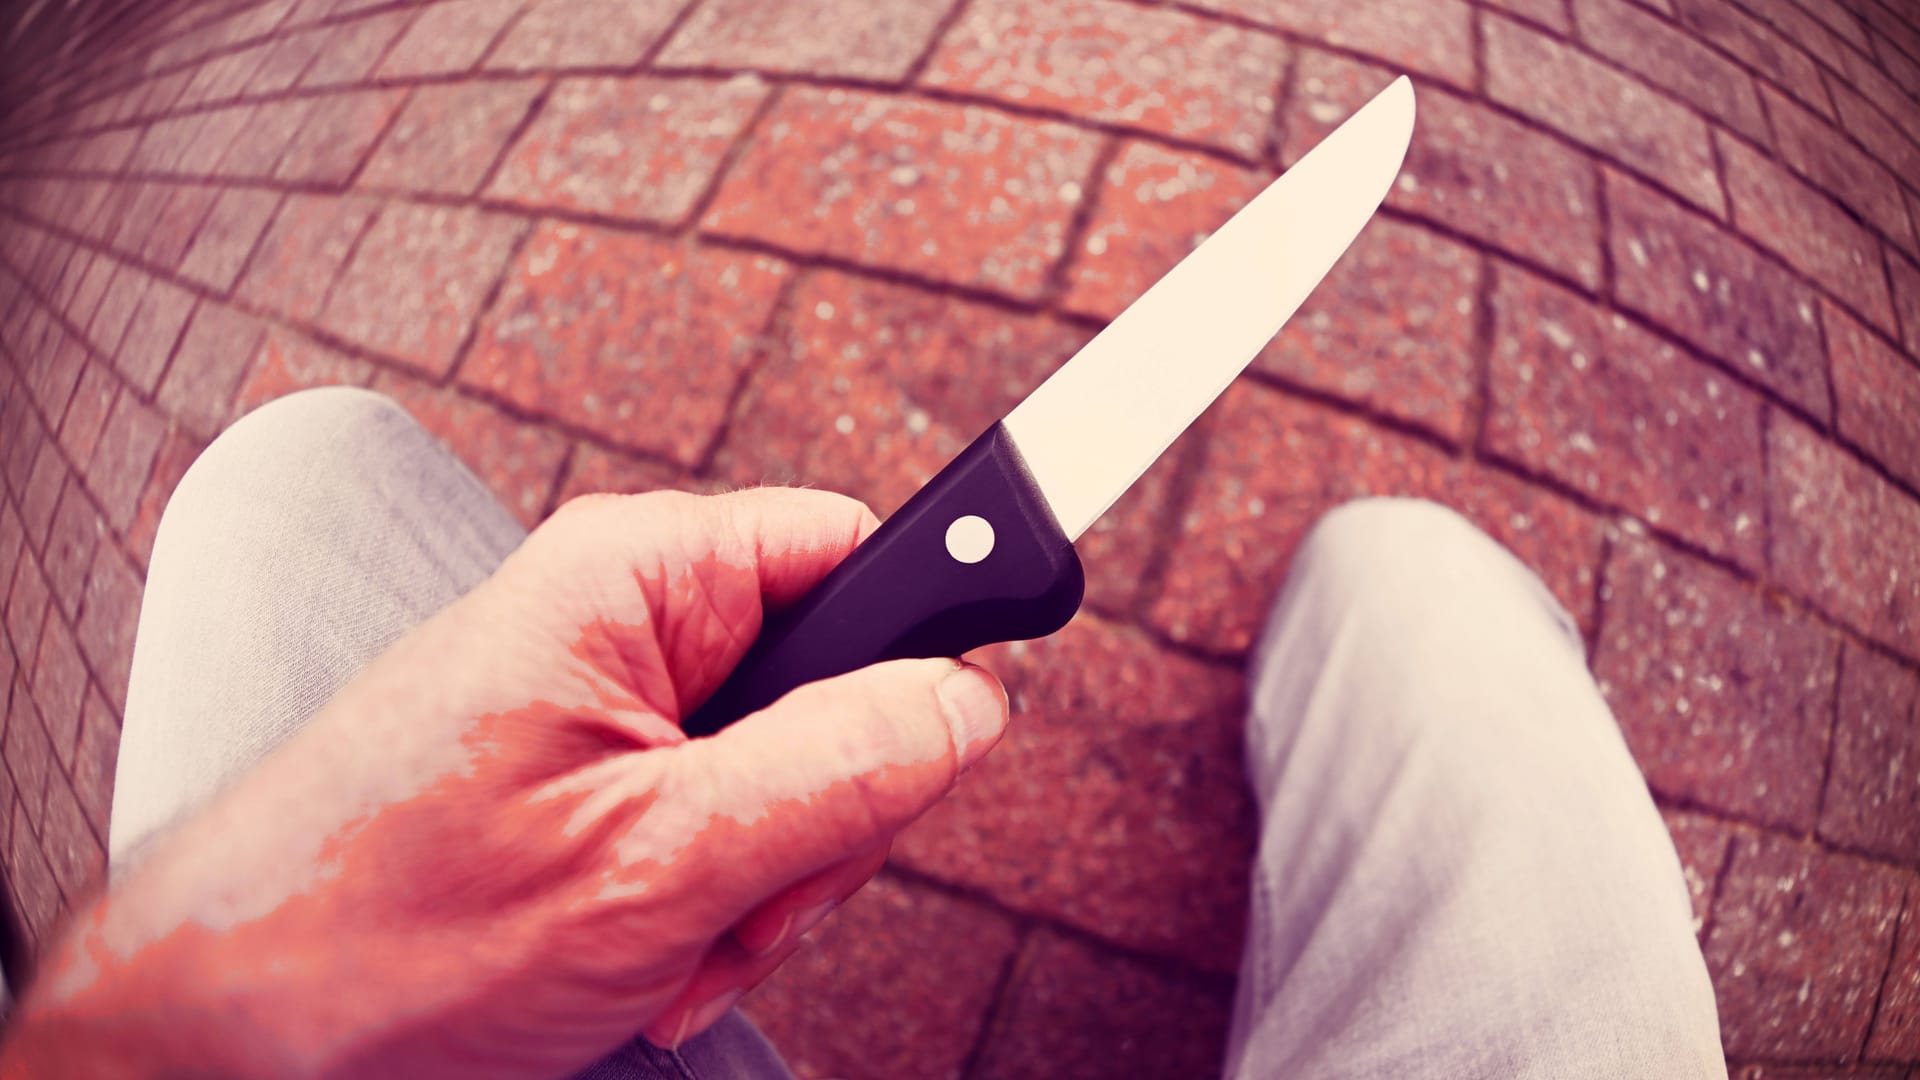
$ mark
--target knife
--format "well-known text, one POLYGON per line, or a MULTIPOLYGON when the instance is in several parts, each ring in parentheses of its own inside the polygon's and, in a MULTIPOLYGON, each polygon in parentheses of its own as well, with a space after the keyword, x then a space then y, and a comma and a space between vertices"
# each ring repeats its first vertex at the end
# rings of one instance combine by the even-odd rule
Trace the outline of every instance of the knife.
POLYGON ((893 658, 956 656, 985 644, 1044 636, 1066 625, 1081 603, 1085 580, 1072 543, 1123 493, 1241 372, 1298 308, 1377 210, 1397 174, 1411 138, 1415 96, 1405 76, 1396 80, 1233 216, 1003 418, 976 439, 793 606, 771 617, 729 678, 682 725, 687 736, 709 735, 799 686, 893 658))

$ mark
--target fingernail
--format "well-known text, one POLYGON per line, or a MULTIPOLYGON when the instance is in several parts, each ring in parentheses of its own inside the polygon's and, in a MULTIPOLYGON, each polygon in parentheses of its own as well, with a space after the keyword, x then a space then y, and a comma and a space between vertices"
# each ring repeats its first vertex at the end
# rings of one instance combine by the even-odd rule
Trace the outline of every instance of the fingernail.
POLYGON ((996 742, 1005 726, 1007 718, 1007 703, 998 681, 983 669, 963 662, 959 668, 944 678, 937 688, 937 694, 959 755, 961 771, 970 768, 996 742))
POLYGON ((687 1039, 700 1033, 713 1024, 733 1006, 742 995, 742 991, 735 990, 720 994, 699 1008, 688 1012, 683 1018, 670 1049, 679 1049, 687 1039))

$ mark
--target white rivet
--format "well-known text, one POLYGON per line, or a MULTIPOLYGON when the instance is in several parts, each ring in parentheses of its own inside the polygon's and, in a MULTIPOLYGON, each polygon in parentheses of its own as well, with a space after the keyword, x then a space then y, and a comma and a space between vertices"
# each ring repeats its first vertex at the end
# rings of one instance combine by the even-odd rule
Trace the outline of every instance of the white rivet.
POLYGON ((975 515, 967 515, 954 520, 949 526, 945 535, 945 541, 948 552, 957 561, 969 564, 978 563, 987 557, 993 549, 995 538, 993 527, 985 518, 975 515))

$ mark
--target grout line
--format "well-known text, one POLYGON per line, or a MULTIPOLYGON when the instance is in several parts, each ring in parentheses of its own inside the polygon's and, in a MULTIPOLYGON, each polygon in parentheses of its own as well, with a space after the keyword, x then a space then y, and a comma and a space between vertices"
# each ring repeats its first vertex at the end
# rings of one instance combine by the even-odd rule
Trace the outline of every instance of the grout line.
POLYGON ((568 440, 545 499, 543 500, 538 520, 544 520, 554 514, 560 505, 560 495, 565 488, 574 470, 578 455, 580 444, 574 440, 568 440))
POLYGON ((1105 135, 1097 145, 1081 187, 1082 195, 1073 208, 1062 237, 1062 251, 1052 261, 1037 294, 1037 302, 1048 308, 1056 308, 1064 301, 1070 288, 1072 271, 1078 266, 1088 230, 1096 216, 1111 171, 1121 152, 1123 140, 1105 135))
POLYGON ((961 1061, 958 1076, 962 1078, 973 1078, 982 1066, 986 1052, 1001 1028, 1002 1018, 1006 1015, 1023 969, 1028 947, 1034 932, 1034 925, 1028 920, 1015 918, 1015 943, 1003 961, 986 1008, 980 1019, 980 1025, 971 1044, 961 1061))
POLYGON ((472 190, 465 197, 477 201, 484 199, 484 193, 493 185, 517 146, 546 110, 547 103, 557 87, 558 78, 546 77, 524 109, 521 115, 510 128, 491 161, 472 190))
POLYGON ((1860 1044, 1853 1055, 1856 1060, 1866 1061, 1866 1054, 1884 1012, 1884 1005, 1888 984, 1893 978, 1901 935, 1905 928, 1905 913, 1916 886, 1911 883, 1903 883, 1901 901, 1895 910, 1894 925, 1889 941, 1885 966, 1877 982, 1874 997, 1868 1013, 1869 1021, 1862 1033, 1860 1044))
POLYGON ((1840 732, 1842 687, 1846 676, 1846 651, 1843 641, 1835 641, 1833 662, 1834 684, 1829 706, 1826 744, 1820 783, 1815 804, 1813 820, 1805 838, 1811 841, 1820 841, 1819 826, 1827 810, 1840 732))
POLYGON ((964 17, 972 0, 953 0, 952 4, 936 23, 925 45, 903 73, 899 81, 902 87, 910 86, 921 82, 935 55, 964 17))
POLYGON ((660 57, 679 34, 705 0, 683 0, 682 6, 669 21, 667 25, 631 67, 633 74, 652 70, 660 57))
POLYGON ((702 480, 718 478, 714 472, 720 454, 741 418, 750 387, 778 343, 790 339, 793 302, 805 280, 811 278, 813 270, 797 266, 794 273, 782 283, 756 336, 757 340, 747 364, 743 366, 730 390, 720 421, 690 471, 692 477, 702 480))
POLYGON ((705 187, 693 201, 677 224, 671 227, 675 234, 694 235, 718 198, 720 191, 740 159, 745 156, 748 144, 758 137, 760 130, 785 96, 785 87, 775 82, 756 105, 719 159, 705 187))

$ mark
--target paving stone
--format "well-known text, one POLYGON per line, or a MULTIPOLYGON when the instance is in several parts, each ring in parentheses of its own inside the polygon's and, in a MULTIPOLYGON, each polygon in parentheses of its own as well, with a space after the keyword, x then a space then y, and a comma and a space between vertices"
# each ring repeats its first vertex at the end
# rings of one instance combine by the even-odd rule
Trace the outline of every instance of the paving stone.
POLYGON ((1792 273, 1754 252, 1732 233, 1691 213, 1669 197, 1609 168, 1605 172, 1617 301, 1719 360, 1727 369, 1755 381, 1812 416, 1826 421, 1830 411, 1829 387, 1812 292, 1792 273))
POLYGON ((272 400, 305 388, 336 385, 365 386, 371 381, 373 370, 370 364, 324 345, 297 331, 279 326, 270 326, 255 353, 237 392, 231 416, 235 419, 272 400))
POLYGON ((392 357, 435 377, 447 374, 489 290, 493 287, 526 227, 520 221, 476 210, 391 203, 380 212, 333 288, 318 322, 341 337, 392 357))
POLYGON ((298 81, 301 88, 337 87, 365 82, 414 16, 413 10, 401 9, 368 16, 336 25, 298 81))
POLYGON ((64 766, 70 766, 77 746, 84 695, 88 685, 88 674, 72 632, 65 617, 55 612, 47 617, 43 626, 41 643, 31 676, 32 691, 42 724, 56 759, 64 766))
POLYGON ((976 658, 1006 682, 1016 722, 991 756, 973 769, 954 793, 895 839, 895 858, 918 872, 985 894, 1009 908, 1060 921, 1133 949, 1161 954, 1212 970, 1231 971, 1238 962, 1257 819, 1244 790, 1240 744, 1244 711, 1241 673, 1234 668, 1187 661, 1142 634, 1081 613, 1067 628, 1045 639, 986 649, 976 658))
POLYGON ((1078 251, 1073 253, 1062 307, 1103 320, 1111 320, 1264 187, 1272 177, 1264 172, 1231 167, 1203 154, 1172 150, 1147 142, 1128 141, 1107 167, 1078 251))
POLYGON ((523 0, 453 0, 424 8, 388 53, 378 69, 379 78, 407 78, 458 73, 472 69, 509 20, 521 10, 523 0))
POLYGON ((1547 29, 1568 37, 1572 37, 1574 24, 1567 10, 1567 0, 1490 0, 1490 5, 1511 14, 1531 21, 1547 29))
POLYGON ((1703 814, 1666 809, 1660 812, 1677 852, 1692 905, 1694 930, 1697 937, 1702 936, 1710 916, 1716 885, 1727 858, 1734 833, 1733 828, 1722 821, 1703 814))
POLYGON ((1484 19, 1489 97, 1645 174, 1706 211, 1724 217, 1727 209, 1716 174, 1707 125, 1696 115, 1631 78, 1520 23, 1490 14, 1484 19))
POLYGON ((8 442, 8 451, 5 463, 5 475, 8 487, 15 493, 23 490, 37 456, 49 435, 33 410, 27 395, 18 395, 11 399, 5 418, 9 421, 0 434, 8 442))
POLYGON ((820 75, 895 81, 907 75, 915 60, 925 52, 951 4, 898 0, 805 0, 769 6, 749 0, 717 0, 697 5, 661 53, 657 65, 731 69, 751 68, 820 75))
POLYGON ((211 439, 223 425, 239 383, 262 338, 265 329, 261 321, 225 305, 206 300, 199 305, 182 336, 179 348, 155 397, 156 403, 188 431, 203 439, 211 439))
POLYGON ((536 80, 506 82, 492 81, 420 87, 414 92, 358 179, 358 186, 463 195, 475 193, 543 86, 536 80))
POLYGON ((118 266, 117 260, 103 254, 92 259, 86 271, 77 285, 65 311, 69 323, 83 334, 95 315, 118 266))
POLYGON ((326 105, 328 98, 299 98, 268 102, 252 106, 245 132, 230 142, 226 150, 211 168, 212 174, 224 178, 261 181, 271 177, 288 147, 304 130, 308 116, 326 105))
POLYGON ((145 174, 165 174, 179 171, 180 158, 203 122, 205 114, 197 113, 184 116, 165 119, 150 123, 144 131, 128 162, 128 171, 145 174))
POLYGON ((1221 1073, 1234 990, 1229 980, 1199 976, 1179 969, 1145 964, 1043 928, 1028 935, 973 1074, 1004 1080, 1019 1078, 1097 1078, 1131 1076, 1212 1076, 1221 1073))
POLYGON ((1876 105, 1844 82, 1836 78, 1828 78, 1826 82, 1838 111, 1840 129, 1850 136, 1896 175, 1902 177, 1920 176, 1920 144, 1889 120, 1880 105, 1876 105))
POLYGON ((1820 838, 1857 850, 1908 863, 1920 862, 1920 721, 1915 704, 1920 694, 1920 672, 1852 643, 1843 658, 1827 798, 1820 814, 1820 838))
POLYGON ((106 533, 105 524, 77 480, 66 485, 54 514, 45 549, 45 570, 54 603, 69 621, 76 617, 84 585, 84 576, 96 544, 106 533))
POLYGON ((29 674, 36 658, 45 616, 50 604, 50 591, 41 567, 31 550, 23 546, 18 555, 18 562, 11 570, 11 586, 6 598, 5 626, 20 665, 22 678, 29 674))
MULTIPOLYGON (((1601 227, 1597 172, 1591 163, 1564 144, 1485 107, 1424 87, 1419 97, 1419 118, 1404 167, 1386 205, 1436 221, 1545 267, 1591 290, 1601 285, 1601 227)), ((1312 49, 1301 48, 1294 94, 1283 121, 1282 161, 1291 165, 1393 79, 1393 72, 1312 49)))
POLYGON ((1722 569, 1630 535, 1616 545, 1600 592, 1607 616, 1596 648, 1594 671, 1642 770, 1654 791, 1686 803, 1789 829, 1809 830, 1819 812, 1822 777, 1830 732, 1838 646, 1834 638, 1809 617, 1779 608, 1722 569))
POLYGON ((157 411, 143 404, 131 394, 123 393, 116 399, 104 432, 85 470, 87 485, 99 500, 103 513, 115 531, 123 531, 129 523, 165 431, 165 420, 157 411))
POLYGON ((1843 436, 1908 484, 1920 487, 1920 364, 1888 344, 1831 302, 1822 301, 1821 311, 1833 368, 1838 428, 1843 436))
POLYGON ((626 67, 639 62, 663 35, 684 4, 683 0, 535 0, 486 58, 486 68, 535 69, 593 67, 626 67))
POLYGON ((39 717, 39 710, 28 694, 25 682, 16 682, 14 692, 16 700, 11 707, 4 738, 4 757, 14 781, 15 791, 24 809, 26 821, 36 828, 42 815, 48 777, 56 771, 53 750, 39 717))
POLYGON ((1769 140, 1768 127, 1751 76, 1692 35, 1624 0, 1573 0, 1580 38, 1586 46, 1750 139, 1763 144, 1769 140))
POLYGON ((1920 886, 1909 880, 1893 958, 1883 985, 1881 998, 1866 1048, 1866 1058, 1873 1060, 1902 1060, 1910 1062, 1920 1058, 1920 886))
POLYGON ((56 774, 49 785, 43 828, 43 850, 49 859, 53 876, 68 904, 76 905, 84 899, 96 884, 104 882, 107 854, 88 821, 76 795, 64 775, 56 774))
POLYGON ((368 200, 294 194, 287 196, 267 230, 235 292, 242 301, 305 321, 317 315, 330 287, 378 208, 368 200))
POLYGON ((122 265, 113 276, 87 329, 88 339, 99 353, 112 357, 116 351, 151 279, 147 274, 129 265, 122 265))
POLYGON ((861 92, 794 88, 782 97, 722 186, 702 226, 708 231, 1030 298, 1043 292, 1050 268, 1064 250, 1067 228, 1088 182, 1098 143, 1095 135, 1060 124, 1015 118, 980 107, 898 99, 861 92))
POLYGON ((1920 265, 1889 249, 1886 253, 1894 303, 1902 331, 1902 339, 1906 352, 1911 356, 1920 356, 1920 265))
POLYGON ((141 574, 112 545, 102 544, 97 550, 88 578, 82 617, 75 631, 83 653, 117 712, 124 711, 128 678, 143 589, 141 574))
POLYGON ((1726 0, 1671 0, 1679 23, 1702 39, 1726 51, 1785 89, 1804 104, 1823 112, 1831 112, 1817 65, 1808 55, 1777 32, 1760 21, 1747 15, 1726 0))
POLYGON ((118 721, 97 687, 90 684, 83 709, 82 729, 73 776, 75 794, 98 836, 107 837, 114 779, 118 759, 119 729, 118 721))
POLYGON ((1196 6, 1245 18, 1333 46, 1367 54, 1394 66, 1429 75, 1459 87, 1472 87, 1475 75, 1470 6, 1457 0, 1199 0, 1196 6))
POLYGON ((208 60, 200 66, 179 99, 178 107, 183 108, 230 100, 238 96, 266 60, 271 46, 262 45, 254 48, 244 49, 208 60))
POLYGON ((1591 515, 1546 492, 1482 465, 1464 462, 1427 443, 1241 380, 1203 417, 1205 454, 1158 591, 1148 609, 1148 622, 1175 640, 1217 654, 1240 655, 1250 647, 1301 537, 1324 510, 1362 495, 1413 495, 1438 500, 1459 510, 1534 569, 1582 627, 1592 628, 1594 583, 1601 542, 1600 525, 1591 515))
POLYGON ((534 121, 514 145, 487 191, 489 197, 529 206, 669 224, 680 223, 711 184, 725 154, 767 96, 767 85, 753 76, 718 82, 688 79, 630 78, 569 78, 558 81, 534 121))
POLYGON ((395 89, 350 91, 315 99, 300 128, 280 158, 273 174, 279 180, 341 186, 351 179, 400 106, 407 91, 395 89))
POLYGON ((51 423, 64 416, 82 371, 91 361, 83 344, 56 324, 52 329, 44 355, 45 359, 31 380, 30 391, 51 423))
POLYGON ((960 1076, 1019 942, 1015 926, 1004 914, 986 906, 883 873, 835 911, 786 963, 742 1002, 742 1007, 780 1051, 788 1065, 804 1076, 960 1076))
POLYGON ((118 174, 124 169, 141 134, 138 128, 127 128, 96 134, 90 138, 80 154, 75 157, 73 164, 75 168, 105 174, 118 174))
POLYGON ((1157 10, 1099 0, 987 0, 969 7, 963 19, 945 36, 922 81, 931 86, 1000 99, 1018 106, 1049 109, 1218 147, 1247 158, 1258 158, 1264 149, 1288 49, 1281 38, 1178 11, 1157 10))
POLYGON ((552 432, 519 422, 490 405, 447 389, 435 388, 409 378, 380 373, 372 387, 390 396, 459 456, 523 524, 530 528, 543 517, 568 445, 564 438, 552 432))
POLYGON ((559 505, 582 495, 603 493, 632 494, 663 490, 696 491, 702 493, 716 493, 731 489, 733 485, 695 479, 680 468, 661 462, 623 454, 582 442, 575 445, 555 503, 559 505))
POLYGON ((29 546, 36 551, 42 550, 57 501, 71 471, 57 447, 50 442, 43 447, 29 476, 28 484, 20 494, 19 509, 26 528, 26 534, 29 546))
POLYGON ((195 302, 193 295, 165 280, 153 278, 144 291, 118 350, 114 355, 114 365, 130 384, 145 394, 153 391, 172 354, 195 302))
POLYGON ((188 175, 199 177, 219 175, 221 165, 234 145, 243 139, 252 139, 257 131, 254 121, 255 107, 250 104, 203 113, 199 125, 179 156, 175 171, 188 175))
POLYGON ((180 275, 222 294, 232 289, 249 255, 257 244, 278 207, 281 196, 274 192, 243 188, 230 188, 220 193, 179 265, 180 275))
POLYGON ((1887 968, 1903 894, 1902 878, 1889 869, 1771 834, 1757 833, 1738 839, 1704 950, 1719 1002, 1723 1043, 1730 1058, 1846 1061, 1864 1045, 1873 1001, 1887 968))
POLYGON ((208 440, 178 428, 170 428, 156 455, 151 475, 141 492, 132 521, 127 528, 126 552, 143 571, 149 565, 153 545, 166 506, 186 471, 206 448, 208 440))
POLYGON ((699 248, 679 242, 551 222, 538 228, 511 270, 500 297, 485 320, 460 380, 530 411, 584 427, 621 446, 661 455, 691 467, 702 459, 720 429, 739 378, 756 355, 773 304, 790 273, 786 264, 767 256, 699 248), (680 362, 689 355, 703 358, 697 366, 680 362))
POLYGON ((1920 505, 1821 435, 1798 422, 1776 412, 1769 423, 1767 455, 1770 531, 1769 562, 1775 581, 1812 604, 1911 659, 1920 659, 1920 578, 1911 569, 1920 563, 1920 505))
POLYGON ((1894 175, 1863 151, 1854 146, 1839 129, 1770 88, 1765 93, 1781 156, 1793 170, 1845 205, 1883 233, 1912 251, 1916 244, 1899 182, 1894 175))
POLYGON ((1754 240, 1833 293, 1886 332, 1893 330, 1893 313, 1876 245, 1870 235, 1821 193, 1793 177, 1734 138, 1720 137, 1720 153, 1726 162, 1726 186, 1734 201, 1734 225, 1754 240))
POLYGON ((1509 267, 1497 266, 1493 299, 1495 324, 1484 445, 1490 453, 1525 470, 1548 475, 1608 505, 1615 506, 1750 568, 1759 568, 1764 556, 1760 396, 1622 319, 1554 285, 1509 267))
POLYGON ((8 881, 19 904, 17 909, 27 935, 29 951, 35 951, 49 943, 64 904, 56 881, 31 829, 17 822, 8 844, 8 881))
POLYGON ((334 32, 333 27, 319 27, 277 37, 243 91, 248 96, 258 96, 282 92, 294 86, 319 54, 334 32))

